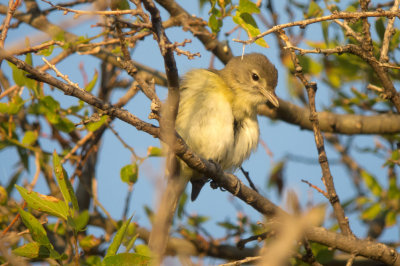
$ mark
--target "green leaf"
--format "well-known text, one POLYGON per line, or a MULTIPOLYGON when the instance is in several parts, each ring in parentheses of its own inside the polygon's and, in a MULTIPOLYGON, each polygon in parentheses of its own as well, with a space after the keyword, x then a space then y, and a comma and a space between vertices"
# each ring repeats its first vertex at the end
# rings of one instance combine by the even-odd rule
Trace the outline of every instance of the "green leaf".
POLYGON ((311 58, 307 56, 298 56, 300 63, 303 68, 303 72, 309 74, 315 75, 320 74, 323 69, 323 66, 319 63, 311 58))
POLYGON ((94 87, 96 83, 98 78, 98 73, 96 69, 92 80, 86 85, 85 90, 89 92, 91 92, 94 87))
MULTIPOLYGON (((233 18, 232 16, 233 21, 244 29, 250 37, 252 37, 256 36, 261 33, 253 17, 248 13, 240 13, 238 10, 233 18)), ((265 40, 262 37, 254 42, 261 46, 267 48, 269 47, 265 40)))
POLYGON ((102 242, 100 239, 92 235, 88 235, 79 240, 79 245, 83 250, 88 251, 93 248, 100 245, 102 242))
POLYGON ((47 236, 47 234, 44 228, 40 222, 31 214, 21 209, 18 209, 19 213, 25 226, 28 228, 33 240, 39 243, 40 244, 45 246, 49 248, 51 247, 51 244, 47 236))
POLYGON ((400 41, 400 30, 399 30, 395 28, 392 30, 395 30, 395 33, 394 33, 392 38, 390 42, 389 49, 391 51, 392 51, 397 48, 399 47, 400 41))
POLYGON ((208 0, 199 0, 199 6, 200 10, 202 10, 205 4, 209 2, 208 0))
POLYGON ((179 200, 177 211, 177 214, 179 218, 182 218, 182 214, 184 213, 184 208, 187 201, 188 197, 187 193, 183 193, 179 200))
POLYGON ((238 230, 240 229, 239 226, 237 226, 233 224, 228 221, 224 222, 218 222, 217 224, 222 227, 229 230, 238 230))
MULTIPOLYGON (((25 78, 25 84, 29 89, 34 90, 37 82, 34 80, 27 77, 26 76, 28 73, 24 71, 23 73, 25 78)), ((25 62, 31 66, 33 66, 33 62, 32 55, 33 54, 30 53, 26 54, 25 62)))
POLYGON ((379 37, 381 41, 383 40, 385 31, 385 27, 384 23, 383 18, 378 18, 375 22, 375 28, 376 32, 379 37))
POLYGON ((121 266, 140 265, 149 265, 150 263, 151 258, 137 254, 129 253, 121 253, 116 255, 112 256, 105 257, 103 261, 103 265, 108 266, 112 266, 117 265, 121 266))
POLYGON ((210 218, 206 216, 196 215, 194 215, 188 218, 188 224, 192 226, 196 227, 209 220, 210 218))
POLYGON ((126 230, 132 218, 132 215, 128 220, 124 222, 115 235, 113 240, 109 247, 105 256, 105 258, 112 256, 116 254, 120 246, 125 235, 126 230))
POLYGON ((111 0, 111 9, 114 10, 129 10, 130 8, 129 4, 127 0, 111 0))
POLYGON ((364 170, 362 171, 361 172, 361 176, 369 190, 376 196, 378 196, 378 197, 382 195, 382 188, 377 181, 376 178, 366 171, 364 170))
POLYGON ((143 244, 140 244, 135 246, 135 252, 140 255, 147 257, 151 257, 151 252, 148 246, 143 244))
POLYGON ((361 215, 362 219, 367 220, 371 220, 375 219, 382 210, 381 204, 379 202, 370 206, 370 207, 363 211, 361 215))
POLYGON ((13 250, 12 251, 14 255, 25 257, 33 259, 36 258, 40 259, 49 258, 50 256, 50 251, 48 247, 44 245, 42 245, 37 242, 31 242, 17 248, 13 250))
POLYGON ((7 202, 8 198, 8 194, 6 189, 2 186, 0 186, 0 205, 5 205, 7 202))
POLYGON ((240 13, 250 13, 248 14, 256 13, 260 13, 260 9, 258 8, 256 4, 249 0, 240 0, 237 9, 240 13))
POLYGON ((120 173, 121 180, 126 183, 136 183, 138 176, 138 165, 135 163, 124 166, 124 167, 121 168, 120 173))
POLYGON ((109 116, 108 115, 104 115, 97 121, 88 123, 87 125, 86 123, 86 127, 89 131, 93 132, 97 130, 104 124, 105 124, 109 116))
POLYGON ((7 103, 0 103, 0 113, 8 113, 8 111, 9 107, 7 103))
POLYGON ((12 70, 12 74, 14 82, 19 86, 25 86, 25 75, 23 70, 21 70, 18 68, 13 64, 7 61, 12 70))
POLYGON ((38 135, 37 132, 31 131, 27 131, 24 136, 22 140, 22 143, 28 146, 32 145, 37 139, 38 135))
POLYGON ((74 230, 75 229, 77 231, 81 231, 85 228, 89 221, 90 215, 88 210, 83 210, 78 216, 73 218, 75 226, 74 230))
POLYGON ((324 265, 332 261, 333 258, 335 253, 335 250, 332 249, 323 245, 316 243, 311 243, 312 250, 315 255, 317 261, 322 264, 324 265))
POLYGON ((54 100, 51 96, 48 95, 43 97, 39 100, 40 105, 41 103, 42 105, 42 112, 46 110, 43 110, 44 107, 47 110, 54 112, 59 111, 60 107, 60 105, 58 101, 54 100))
POLYGON ((56 151, 54 151, 53 154, 53 162, 54 172, 56 176, 60 189, 64 199, 68 206, 71 202, 72 204, 74 214, 75 212, 79 212, 79 208, 77 199, 73 190, 73 188, 70 182, 67 174, 61 164, 60 159, 56 151))
POLYGON ((93 266, 100 266, 102 265, 101 260, 102 259, 98 256, 97 256, 91 255, 93 256, 87 256, 86 260, 85 261, 82 265, 93 266))
POLYGON ((62 117, 62 119, 59 115, 57 123, 54 123, 55 128, 62 131, 67 133, 72 132, 75 128, 75 124, 67 118, 66 117, 62 117))
POLYGON ((163 152, 162 152, 161 148, 152 146, 149 146, 147 150, 147 156, 150 157, 159 157, 163 156, 163 152))
MULTIPOLYGON (((127 252, 131 250, 139 235, 137 234, 131 234, 130 232, 128 233, 131 238, 123 245, 126 245, 126 249, 125 247, 126 252, 127 252)), ((128 226, 128 231, 130 231, 131 228, 134 227, 134 232, 136 231, 136 227, 134 223, 131 223, 129 227, 128 226)))
POLYGON ((386 214, 385 219, 385 224, 387 227, 392 226, 396 224, 396 212, 390 211, 386 214))
POLYGON ((19 192, 24 200, 27 202, 28 206, 36 210, 47 213, 54 216, 61 218, 65 220, 67 219, 68 212, 68 208, 65 202, 51 196, 47 196, 36 192, 28 192, 25 188, 15 185, 16 188, 19 192))
POLYGON ((328 48, 329 45, 329 28, 330 22, 324 21, 322 21, 321 24, 323 36, 325 43, 328 48))
POLYGON ((391 200, 400 200, 400 190, 397 185, 397 180, 393 178, 392 178, 390 179, 389 180, 389 186, 387 194, 388 199, 391 200))
POLYGON ((148 206, 146 205, 143 207, 146 214, 150 221, 153 222, 154 218, 154 211, 148 206))
POLYGON ((32 242, 24 245, 13 250, 12 252, 16 255, 25 257, 33 259, 39 259, 52 258, 58 260, 63 260, 67 259, 67 255, 65 254, 60 255, 50 244, 50 246, 42 245, 37 242, 32 242))
POLYGON ((60 30, 53 35, 53 39, 57 41, 63 41, 64 43, 65 39, 65 31, 61 30, 60 30))
POLYGON ((48 48, 40 50, 38 53, 40 55, 42 55, 46 57, 49 57, 52 53, 54 49, 54 45, 49 46, 48 48))
POLYGON ((213 33, 218 33, 223 24, 222 25, 222 21, 219 19, 218 19, 217 15, 213 14, 209 17, 208 25, 211 29, 213 33))
POLYGON ((307 14, 306 13, 305 18, 315 17, 319 17, 323 15, 323 11, 315 1, 311 1, 309 7, 307 14))
POLYGON ((21 110, 24 105, 25 101, 17 94, 11 99, 11 101, 7 103, 0 103, 0 113, 7 113, 11 115, 16 114, 21 110))

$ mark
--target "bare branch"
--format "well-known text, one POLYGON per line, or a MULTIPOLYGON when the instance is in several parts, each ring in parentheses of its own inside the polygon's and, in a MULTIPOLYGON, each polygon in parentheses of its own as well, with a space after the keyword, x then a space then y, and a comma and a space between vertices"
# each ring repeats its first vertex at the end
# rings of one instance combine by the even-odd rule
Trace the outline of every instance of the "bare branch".
POLYGON ((253 37, 246 41, 235 39, 232 40, 244 44, 250 44, 255 42, 256 40, 266 36, 267 35, 277 32, 283 29, 291 27, 298 26, 302 28, 306 27, 308 25, 313 24, 319 22, 332 20, 339 19, 358 19, 372 17, 400 17, 400 11, 388 11, 380 10, 378 11, 356 12, 335 12, 331 15, 314 18, 298 21, 282 24, 275 26, 268 30, 253 37))

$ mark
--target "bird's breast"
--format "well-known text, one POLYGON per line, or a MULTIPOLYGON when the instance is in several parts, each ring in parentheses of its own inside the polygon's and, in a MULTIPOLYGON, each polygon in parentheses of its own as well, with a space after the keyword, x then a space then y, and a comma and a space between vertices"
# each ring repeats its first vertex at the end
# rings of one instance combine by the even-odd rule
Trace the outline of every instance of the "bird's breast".
POLYGON ((251 152, 257 148, 259 136, 259 129, 258 122, 256 117, 246 117, 241 120, 235 120, 234 125, 234 138, 233 151, 231 155, 230 161, 232 162, 232 167, 240 167, 244 160, 246 160, 250 156, 251 152))

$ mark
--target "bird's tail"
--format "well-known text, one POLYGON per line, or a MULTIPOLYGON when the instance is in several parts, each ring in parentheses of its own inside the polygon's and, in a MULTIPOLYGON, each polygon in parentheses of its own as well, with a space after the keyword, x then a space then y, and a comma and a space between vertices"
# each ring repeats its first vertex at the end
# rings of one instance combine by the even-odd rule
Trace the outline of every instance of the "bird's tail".
POLYGON ((192 179, 190 181, 192 185, 191 200, 191 201, 195 201, 204 185, 207 183, 208 179, 204 177, 200 178, 192 179))

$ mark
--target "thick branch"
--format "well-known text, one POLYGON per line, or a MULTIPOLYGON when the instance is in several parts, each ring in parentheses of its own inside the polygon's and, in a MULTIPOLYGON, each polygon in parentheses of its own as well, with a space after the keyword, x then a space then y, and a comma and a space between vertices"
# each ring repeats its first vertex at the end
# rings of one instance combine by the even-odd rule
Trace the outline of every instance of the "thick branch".
MULTIPOLYGON (((321 131, 348 135, 361 134, 376 134, 380 135, 385 134, 395 134, 400 132, 400 115, 390 114, 373 115, 369 116, 349 114, 337 114, 329 112, 317 112, 320 124, 321 131)), ((308 108, 304 108, 283 100, 279 98, 279 109, 271 109, 266 105, 259 106, 258 113, 273 119, 281 120, 294 125, 298 125, 302 129, 312 130, 312 125, 309 119, 310 112, 309 112, 308 108)))

